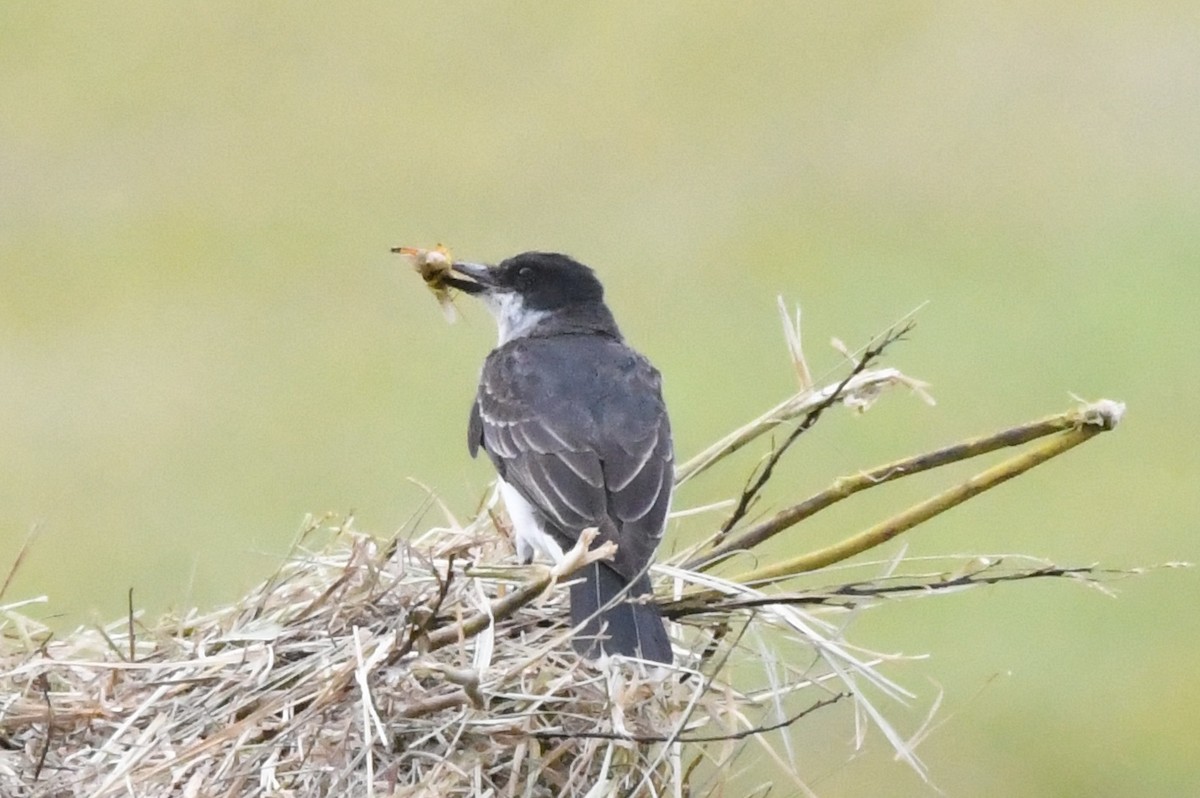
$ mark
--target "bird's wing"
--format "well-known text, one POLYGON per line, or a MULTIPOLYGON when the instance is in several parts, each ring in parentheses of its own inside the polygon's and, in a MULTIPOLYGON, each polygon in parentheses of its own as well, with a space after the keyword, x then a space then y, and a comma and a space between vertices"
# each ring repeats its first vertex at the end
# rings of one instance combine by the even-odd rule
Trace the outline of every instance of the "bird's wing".
POLYGON ((519 339, 495 350, 486 360, 469 425, 469 445, 473 456, 482 445, 502 477, 534 506, 552 529, 571 541, 585 527, 598 526, 601 537, 617 541, 618 554, 612 566, 629 579, 647 565, 661 537, 673 487, 673 455, 669 422, 662 399, 660 375, 645 359, 615 339, 593 335, 519 339))

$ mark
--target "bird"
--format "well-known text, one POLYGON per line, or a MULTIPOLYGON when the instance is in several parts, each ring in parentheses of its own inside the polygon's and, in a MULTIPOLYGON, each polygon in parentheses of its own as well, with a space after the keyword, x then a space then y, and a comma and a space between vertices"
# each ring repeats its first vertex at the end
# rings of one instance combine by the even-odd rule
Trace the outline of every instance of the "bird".
POLYGON ((596 561, 575 574, 569 593, 571 623, 576 629, 572 647, 587 659, 620 655, 655 663, 671 663, 673 654, 662 613, 647 599, 652 593, 648 570, 664 532, 674 487, 674 450, 659 370, 627 344, 604 300, 604 289, 592 269, 568 256, 552 252, 524 252, 492 265, 455 261, 446 282, 483 302, 497 322, 498 342, 486 357, 468 423, 468 448, 472 457, 484 450, 497 472, 499 490, 512 523, 518 559, 528 565, 537 553, 559 562, 587 527, 598 529, 596 542, 613 541, 618 545, 612 561, 596 561))

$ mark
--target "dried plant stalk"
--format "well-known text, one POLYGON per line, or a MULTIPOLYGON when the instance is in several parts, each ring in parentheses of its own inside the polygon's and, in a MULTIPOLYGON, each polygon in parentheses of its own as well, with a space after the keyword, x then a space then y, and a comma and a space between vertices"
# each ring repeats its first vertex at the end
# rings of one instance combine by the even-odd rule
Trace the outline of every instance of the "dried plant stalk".
MULTIPOLYGON (((890 659, 847 642, 842 618, 829 615, 880 600, 1032 578, 1107 579, 1117 573, 1006 557, 957 558, 940 569, 912 572, 903 561, 870 580, 847 578, 805 593, 765 592, 764 585, 827 566, 868 549, 1114 426, 1121 413, 1117 403, 1101 403, 857 474, 747 530, 734 525, 703 554, 685 553, 652 569, 660 590, 683 598, 660 602, 673 623, 677 665, 648 671, 635 662, 584 662, 572 652, 563 585, 574 569, 612 552, 585 539, 556 568, 500 568, 512 559, 511 545, 496 525, 495 495, 471 519, 431 529, 413 541, 380 541, 353 530, 352 520, 310 519, 280 571, 232 606, 147 622, 133 611, 116 623, 57 636, 27 614, 37 600, 0 605, 0 794, 8 798, 58 798, 66 795, 167 797, 288 795, 554 796, 719 794, 746 751, 762 751, 791 769, 792 787, 808 789, 789 751, 788 728, 842 701, 882 731, 900 759, 924 775, 913 739, 892 726, 880 702, 914 697, 883 672, 890 659), (730 580, 704 571, 728 553, 754 547, 828 505, 876 484, 1051 434, 1050 441, 829 548, 730 580)), ((796 418, 807 430, 835 401, 864 409, 888 386, 924 387, 895 369, 867 369, 862 358, 845 379, 792 398, 681 466, 677 479, 687 480, 772 428, 796 418)), ((789 344, 796 374, 808 374, 796 330, 789 344)))

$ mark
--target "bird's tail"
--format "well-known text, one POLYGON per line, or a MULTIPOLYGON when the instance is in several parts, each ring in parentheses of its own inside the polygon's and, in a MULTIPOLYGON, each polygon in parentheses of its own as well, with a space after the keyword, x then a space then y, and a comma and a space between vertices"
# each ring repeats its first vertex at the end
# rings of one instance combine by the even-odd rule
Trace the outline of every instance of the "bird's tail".
POLYGON ((611 655, 619 654, 662 663, 671 663, 673 659, 671 646, 660 610, 652 603, 636 603, 636 598, 652 593, 648 575, 642 574, 630 586, 626 579, 604 563, 595 562, 575 574, 576 581, 570 588, 571 622, 578 629, 573 646, 585 657, 598 657, 601 652, 611 655))

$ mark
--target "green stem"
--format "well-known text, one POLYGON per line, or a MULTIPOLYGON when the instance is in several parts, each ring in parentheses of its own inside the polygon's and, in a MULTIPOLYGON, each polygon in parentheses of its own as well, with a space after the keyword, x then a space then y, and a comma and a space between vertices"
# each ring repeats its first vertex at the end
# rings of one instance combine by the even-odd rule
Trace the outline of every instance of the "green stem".
POLYGON ((733 581, 747 585, 760 585, 779 581, 842 561, 875 547, 985 491, 1019 475, 1061 454, 1090 439, 1103 430, 1101 426, 1082 426, 1061 434, 1041 445, 984 471, 964 482, 913 506, 902 512, 840 542, 827 547, 737 576, 733 581))

